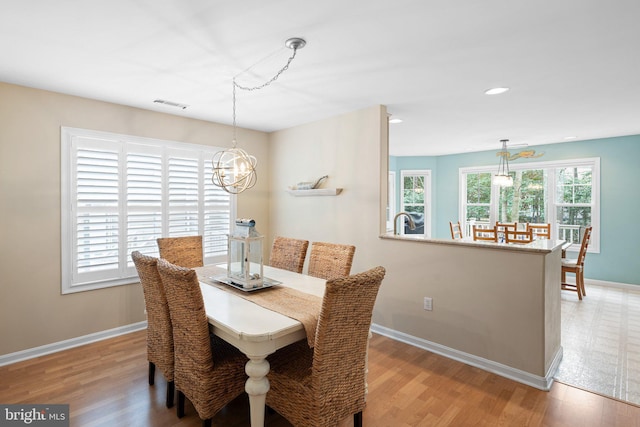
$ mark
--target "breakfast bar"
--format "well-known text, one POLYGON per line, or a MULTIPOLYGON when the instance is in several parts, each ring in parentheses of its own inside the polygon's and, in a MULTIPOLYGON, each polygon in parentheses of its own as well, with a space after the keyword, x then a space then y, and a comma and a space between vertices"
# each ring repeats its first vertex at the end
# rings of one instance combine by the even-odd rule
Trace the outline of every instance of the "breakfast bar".
MULTIPOLYGON (((547 391, 553 382, 553 376, 562 358, 560 288, 561 256, 563 240, 536 240, 527 244, 511 244, 487 242, 476 242, 472 240, 428 239, 418 235, 385 235, 379 236, 389 246, 388 250, 406 253, 405 265, 419 265, 421 269, 429 269, 430 281, 423 281, 417 276, 402 278, 420 293, 433 299, 433 309, 413 315, 414 332, 403 338, 407 341, 414 341, 425 348, 448 355, 547 391), (454 335, 441 334, 439 324, 445 324, 459 332, 454 335)), ((386 324, 396 325, 405 319, 386 319, 382 312, 379 318, 386 324)), ((382 328, 376 332, 385 333, 386 329, 382 328)))

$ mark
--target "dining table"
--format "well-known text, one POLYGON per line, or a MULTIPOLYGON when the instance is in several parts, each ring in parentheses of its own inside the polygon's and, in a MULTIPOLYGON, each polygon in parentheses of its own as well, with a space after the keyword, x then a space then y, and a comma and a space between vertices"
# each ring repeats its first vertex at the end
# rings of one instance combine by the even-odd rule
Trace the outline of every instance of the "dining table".
POLYGON ((270 367, 267 356, 288 345, 301 340, 308 339, 311 345, 315 330, 314 320, 319 314, 326 284, 326 280, 264 265, 263 277, 276 285, 251 291, 238 289, 213 279, 227 274, 226 263, 195 268, 198 277, 211 332, 234 346, 248 357, 245 370, 248 377, 244 388, 249 398, 251 427, 264 426, 266 396, 270 386, 267 377, 270 367), (299 320, 286 311, 281 310, 275 305, 263 304, 261 300, 269 301, 277 292, 285 298, 276 297, 276 300, 292 301, 305 316, 304 320, 299 320))

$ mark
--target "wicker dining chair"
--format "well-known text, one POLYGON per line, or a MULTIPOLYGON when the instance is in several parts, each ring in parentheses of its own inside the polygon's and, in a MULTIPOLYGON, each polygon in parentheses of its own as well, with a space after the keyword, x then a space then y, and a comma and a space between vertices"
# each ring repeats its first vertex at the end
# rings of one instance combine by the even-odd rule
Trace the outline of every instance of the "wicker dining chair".
POLYGON ((356 246, 321 242, 313 242, 311 247, 308 271, 309 275, 327 280, 349 276, 356 247, 356 246))
POLYGON ((192 403, 205 427, 211 425, 211 418, 229 403, 244 392, 246 379, 245 370, 246 356, 225 341, 210 334, 199 282, 195 271, 188 268, 180 267, 160 259, 157 266, 166 294, 172 323, 175 358, 174 380, 178 395, 177 415, 180 419, 184 414, 185 396, 192 403))
POLYGON ((273 267, 284 269, 295 272, 302 273, 307 251, 309 245, 309 241, 277 236, 274 240, 271 250, 270 256, 269 265, 273 267))
POLYGON ((157 241, 160 257, 175 265, 188 268, 200 267, 204 265, 203 260, 203 251, 202 236, 196 236, 172 237, 158 238, 157 241))
POLYGON ((295 426, 314 427, 336 427, 344 418, 354 416, 354 426, 362 427, 362 412, 365 407, 366 356, 372 312, 378 291, 385 274, 385 269, 379 266, 368 271, 347 277, 328 280, 317 325, 314 349, 310 348, 305 340, 295 343, 277 351, 268 357, 271 368, 269 375, 270 389, 266 397, 267 405, 284 417, 295 426))
POLYGON ((139 276, 143 290, 147 320, 147 358, 149 362, 149 384, 154 385, 155 370, 156 366, 161 371, 167 382, 166 407, 171 408, 174 404, 174 350, 172 326, 165 292, 157 268, 157 258, 144 255, 135 250, 131 255, 139 276))

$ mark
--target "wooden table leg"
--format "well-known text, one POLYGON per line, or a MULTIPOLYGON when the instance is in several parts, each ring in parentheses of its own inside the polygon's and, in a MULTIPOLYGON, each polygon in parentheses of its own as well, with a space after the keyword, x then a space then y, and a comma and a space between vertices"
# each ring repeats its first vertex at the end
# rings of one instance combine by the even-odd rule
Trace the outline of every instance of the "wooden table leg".
POLYGON ((245 389, 249 397, 251 423, 251 427, 264 427, 266 395, 270 387, 269 382, 266 376, 270 370, 270 366, 267 360, 263 357, 251 357, 245 367, 245 372, 249 377, 246 382, 245 389))

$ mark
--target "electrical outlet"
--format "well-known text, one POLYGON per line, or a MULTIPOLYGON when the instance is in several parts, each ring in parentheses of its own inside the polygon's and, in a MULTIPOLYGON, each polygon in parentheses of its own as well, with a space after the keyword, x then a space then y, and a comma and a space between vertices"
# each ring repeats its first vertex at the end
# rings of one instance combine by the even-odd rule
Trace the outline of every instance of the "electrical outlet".
POLYGON ((432 298, 428 297, 424 297, 424 310, 431 311, 433 310, 433 303, 432 298))

